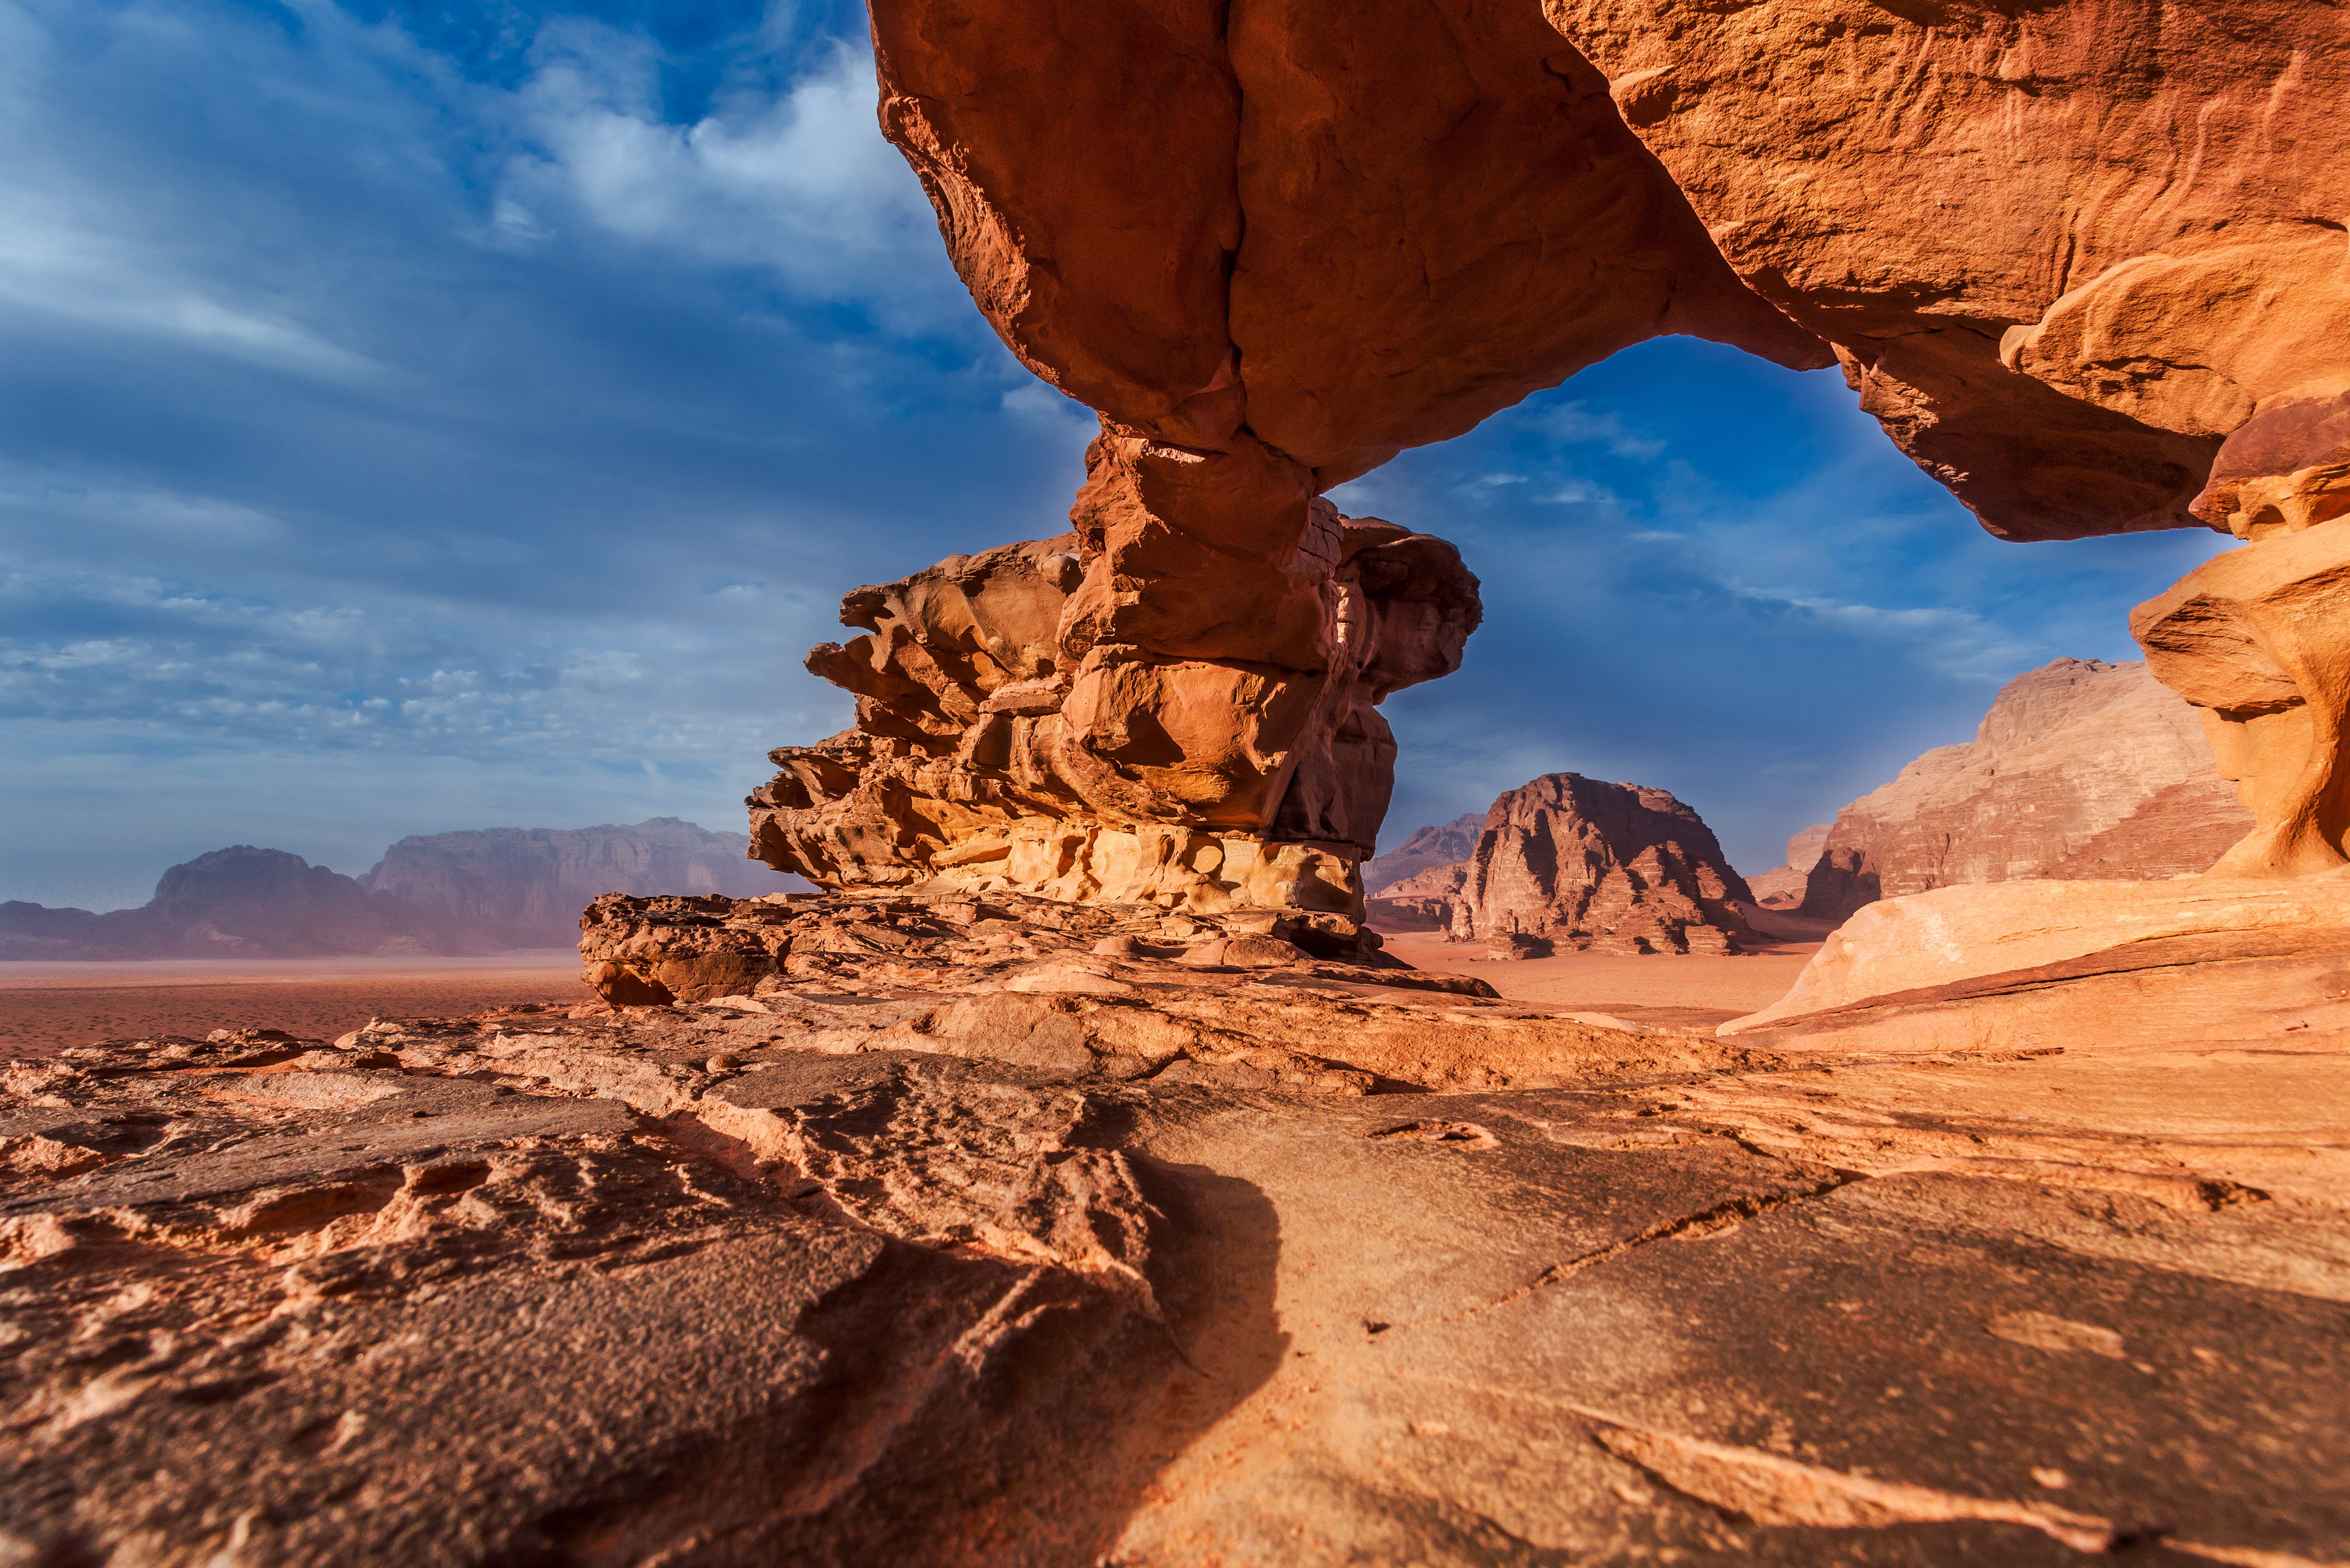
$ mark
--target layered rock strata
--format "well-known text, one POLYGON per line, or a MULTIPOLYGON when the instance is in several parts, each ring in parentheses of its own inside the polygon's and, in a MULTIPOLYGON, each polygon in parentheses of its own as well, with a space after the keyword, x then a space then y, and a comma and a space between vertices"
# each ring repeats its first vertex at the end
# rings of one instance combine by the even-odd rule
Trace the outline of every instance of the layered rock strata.
POLYGON ((1394 741, 1376 706, 1395 690, 1451 672, 1480 616, 1476 582, 1450 545, 1374 519, 1349 519, 1301 490, 1280 520, 1238 509, 1225 521, 1233 539, 1278 555, 1278 569, 1173 544, 1144 502, 1156 493, 1137 470, 1120 470, 1139 487, 1130 494, 1106 482, 1079 501, 1080 533, 955 557, 897 584, 859 589, 844 601, 842 619, 866 635, 811 651, 809 669, 857 694, 858 726, 816 746, 775 751, 778 774, 750 799, 754 852, 772 865, 835 887, 924 885, 984 894, 1014 889, 1070 900, 1147 901, 1201 913, 1255 906, 1360 915, 1359 862, 1371 853, 1391 786, 1394 741), (1161 585, 1146 595, 1115 584, 1147 579, 1161 585), (1109 575, 1095 584, 1080 556, 1109 575))
MULTIPOLYGON (((704 1002, 381 1020, 330 1044, 264 1030, 109 1043, 10 1064, 0 1077, 0 1543, 26 1562, 442 1562, 1294 1564, 1305 1541, 1358 1562, 2041 1563, 2130 1550, 2189 1563, 2323 1563, 2350 1528, 2338 1481, 2350 1459, 2338 1398, 2350 1331, 2350 1090, 2341 1010, 2134 1040, 2095 1029, 2029 1049, 1888 1034, 1861 1052, 1599 1027, 1493 998, 1326 980, 1296 958, 1265 969, 1077 951, 1045 904, 993 931, 1039 950, 972 991, 910 983, 887 941, 704 1002)), ((716 916, 718 899, 633 910, 638 922, 716 916)), ((899 920, 896 893, 828 900, 899 920)))
POLYGON ((2036 878, 2158 878, 2205 872, 2252 824, 2220 770, 2193 709, 2158 681, 2150 666, 2061 659, 2011 680, 1981 720, 1974 742, 1928 751, 1892 782, 1840 811, 1809 871, 1800 912, 1806 917, 1841 920, 1869 902, 1944 887, 2036 878))
POLYGON ((1388 888, 1373 911, 1398 929, 1440 929, 1454 941, 1484 943, 1495 958, 1523 958, 1584 950, 1622 953, 1731 952, 1757 940, 1737 906, 1753 901, 1746 883, 1728 866, 1717 840, 1696 812, 1663 790, 1564 774, 1544 775, 1496 799, 1469 859, 1456 866, 1433 867, 1388 888))
POLYGON ((2350 1025, 2350 872, 2297 878, 2190 877, 2163 882, 2032 881, 1944 888, 1868 905, 1830 936, 1786 996, 1768 1009, 1720 1025, 1721 1035, 1789 1052, 1841 1055, 1886 1049, 2064 1050, 2085 1039, 2189 1053, 2263 1040, 2287 1049, 2304 1035, 2335 1036, 2350 1025))

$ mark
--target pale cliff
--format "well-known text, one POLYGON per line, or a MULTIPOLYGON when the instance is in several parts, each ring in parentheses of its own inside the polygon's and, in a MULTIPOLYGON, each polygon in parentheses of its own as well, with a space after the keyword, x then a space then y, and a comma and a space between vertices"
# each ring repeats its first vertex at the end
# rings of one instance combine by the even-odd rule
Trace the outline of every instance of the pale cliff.
POLYGON ((2145 665, 2061 659, 2009 682, 1981 721, 1975 742, 1928 751, 1886 785, 1844 808, 1809 873, 1803 914, 1839 920, 1871 901, 1950 886, 2033 878, 2155 878, 2204 871, 2253 825, 2232 784, 2219 775, 2195 710, 2148 675, 2145 665))

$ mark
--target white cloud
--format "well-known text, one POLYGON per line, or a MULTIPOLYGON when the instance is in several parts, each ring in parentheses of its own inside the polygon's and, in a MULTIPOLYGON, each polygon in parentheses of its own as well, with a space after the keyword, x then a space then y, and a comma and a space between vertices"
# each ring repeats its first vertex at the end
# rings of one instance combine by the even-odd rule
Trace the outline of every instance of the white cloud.
POLYGON ((778 100, 737 94, 691 125, 668 123, 655 100, 655 61, 648 45, 598 25, 576 20, 549 24, 534 53, 539 67, 519 92, 520 124, 539 151, 512 166, 496 208, 502 231, 534 241, 545 235, 545 209, 565 203, 609 232, 719 263, 771 267, 790 288, 812 296, 858 300, 899 327, 971 317, 971 306, 946 263, 932 213, 917 179, 877 129, 878 87, 869 56, 841 44, 778 100))
POLYGON ((305 376, 333 380, 351 380, 379 369, 370 359, 262 305, 235 297, 234 286, 195 275, 166 249, 119 226, 114 216, 41 187, 26 175, 41 165, 0 158, 0 168, 17 171, 0 175, 0 204, 9 214, 0 230, 0 320, 13 313, 57 324, 168 340, 305 376))
POLYGON ((1603 444, 1617 456, 1641 461, 1654 460, 1667 450, 1667 441, 1643 435, 1625 423, 1620 416, 1611 411, 1594 411, 1579 400, 1541 410, 1529 418, 1534 428, 1565 444, 1603 444))
POLYGON ((1098 433, 1101 426, 1094 411, 1040 381, 1031 381, 1007 390, 999 400, 1003 410, 1030 426, 1066 437, 1080 450, 1098 433))

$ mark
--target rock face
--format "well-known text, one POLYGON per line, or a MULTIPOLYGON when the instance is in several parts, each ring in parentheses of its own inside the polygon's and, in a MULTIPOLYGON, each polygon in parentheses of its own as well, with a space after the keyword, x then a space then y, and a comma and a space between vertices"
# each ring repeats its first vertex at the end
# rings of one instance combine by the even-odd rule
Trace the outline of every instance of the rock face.
POLYGON ((2217 768, 2193 710, 2157 681, 2145 666, 2063 659, 2019 677, 2002 690, 1970 743, 1928 751, 1892 782, 1840 812, 1808 877, 1802 914, 1839 920, 1869 902, 1942 887, 2027 878, 2159 878, 2205 871, 2252 825, 2217 768))
POLYGON ((2350 53, 2326 11, 2233 2, 2181 17, 2155 0, 2073 0, 2017 14, 1998 6, 1895 7, 1828 0, 1684 15, 1659 0, 1422 0, 1367 21, 1330 8, 1113 6, 1076 29, 1045 0, 983 0, 953 9, 886 0, 873 7, 884 128, 930 188, 950 254, 988 319, 1035 371, 1138 439, 1189 453, 1205 488, 1238 501, 1275 474, 1316 490, 1364 472, 1400 448, 1443 438, 1635 340, 1685 330, 1804 365, 1837 358, 1893 438, 2007 536, 2039 539, 2186 524, 2220 440, 2266 407, 2338 389, 2350 296, 2337 230, 2350 147, 2330 108, 2350 78, 2350 53), (2193 148, 2198 177, 2180 188, 2173 168, 2193 148), (2105 192, 2090 213, 2077 205, 2085 180, 2105 192))
POLYGON ((1468 813, 1451 822, 1418 828, 1397 848, 1363 864, 1362 872, 1366 892, 1375 897, 1421 873, 1466 862, 1473 853, 1484 823, 1483 813, 1468 813))
POLYGON ((1834 342, 1847 376, 1897 442, 2007 537, 2043 538, 2184 524, 2221 438, 2312 384, 2339 391, 2350 284, 2333 213, 2345 200, 2345 130, 2325 107, 2350 77, 2350 51, 2327 9, 2235 3, 2183 13, 2153 0, 2077 0, 2028 8, 1969 5, 1888 7, 1835 0, 1690 13, 1655 0, 1545 0, 1545 16, 1607 78, 1611 95, 1742 278, 1801 324, 1834 342), (2191 154, 2197 176, 2183 189, 2170 171, 2191 154))
POLYGON ((1736 906, 1752 900, 1747 884, 1727 865, 1715 836, 1694 811, 1663 790, 1564 774, 1547 774, 1500 797, 1487 814, 1474 849, 1463 864, 1430 869, 1388 890, 1377 911, 1403 929, 1443 928, 1453 940, 1484 942, 1497 959, 1584 950, 1626 953, 1729 952, 1755 939, 1736 906))
POLYGON ((1832 830, 1832 824, 1809 825, 1787 840, 1785 862, 1747 880, 1762 908, 1792 909, 1800 906, 1806 892, 1810 869, 1818 863, 1832 830))
POLYGON ((765 910, 827 916, 831 926, 743 992, 659 1007, 523 1008, 462 1020, 384 1019, 330 1044, 261 1029, 80 1047, 0 1073, 0 1251, 8 1328, 0 1370, 0 1543, 25 1563, 506 1563, 1295 1564, 1303 1540, 1354 1563, 2056 1563, 2117 1551, 2188 1563, 2323 1563, 2350 1532, 2340 1398, 2350 1337, 2350 1018, 2238 1010, 2233 1033, 2105 1031, 2028 1050, 1889 1035, 1861 1054, 1582 1023, 1534 1006, 1325 975, 1311 958, 1259 966, 1076 950, 1093 925, 1164 919, 1157 910, 1014 898, 989 912, 871 892, 786 899, 614 900, 596 929, 643 934, 766 930, 765 910), (912 950, 941 919, 1005 953, 975 968, 912 950))
POLYGON ((858 694, 858 726, 816 746, 777 750, 778 774, 751 798, 753 840, 766 863, 835 887, 934 885, 977 893, 1019 890, 1072 900, 1149 901, 1203 913, 1243 906, 1360 914, 1359 861, 1371 851, 1391 788, 1394 742, 1376 706, 1395 690, 1451 672, 1480 616, 1475 582, 1449 544, 1372 519, 1347 519, 1301 487, 1265 509, 1230 505, 1211 540, 1171 533, 1150 509, 1213 484, 1183 470, 1192 458, 1106 437, 1095 445, 1102 468, 1079 501, 1077 534, 952 558, 898 584, 858 589, 843 602, 842 619, 867 634, 810 652, 810 670, 858 694))
MULTIPOLYGON (((2240 798, 2253 818, 2253 827, 2211 867, 2217 875, 2294 877, 2335 871, 2350 862, 2350 762, 2343 738, 2350 700, 2350 525, 2310 525, 2350 495, 2329 488, 2350 475, 2350 437, 2328 436, 2332 467, 2312 462, 2275 483, 2261 504, 2239 504, 2230 519, 2252 537, 2246 549, 2212 560, 2132 614, 2132 628, 2158 677, 2193 704, 2224 778, 2240 781, 2240 798)), ((2273 461, 2290 466, 2303 458, 2287 455, 2273 461)))
POLYGON ((672 892, 753 897, 795 886, 765 865, 745 858, 749 841, 741 834, 715 833, 674 817, 657 817, 631 826, 608 825, 572 830, 504 828, 412 836, 398 841, 359 882, 371 891, 397 898, 449 929, 491 933, 506 948, 567 946, 575 940, 579 909, 600 894, 672 892))

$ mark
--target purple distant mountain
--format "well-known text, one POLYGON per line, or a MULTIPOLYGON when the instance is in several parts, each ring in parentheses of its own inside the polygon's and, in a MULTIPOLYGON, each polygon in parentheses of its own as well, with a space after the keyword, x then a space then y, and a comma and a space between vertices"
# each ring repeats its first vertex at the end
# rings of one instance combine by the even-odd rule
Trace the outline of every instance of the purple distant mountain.
POLYGON ((167 958, 277 958, 373 955, 464 955, 573 945, 579 910, 602 892, 717 892, 743 898, 806 885, 743 857, 747 836, 711 832, 675 818, 656 818, 631 826, 605 826, 576 830, 495 829, 404 838, 362 877, 347 877, 284 851, 244 846, 216 850, 167 870, 146 907, 101 914, 16 901, 0 903, 0 959, 84 961, 167 958))

